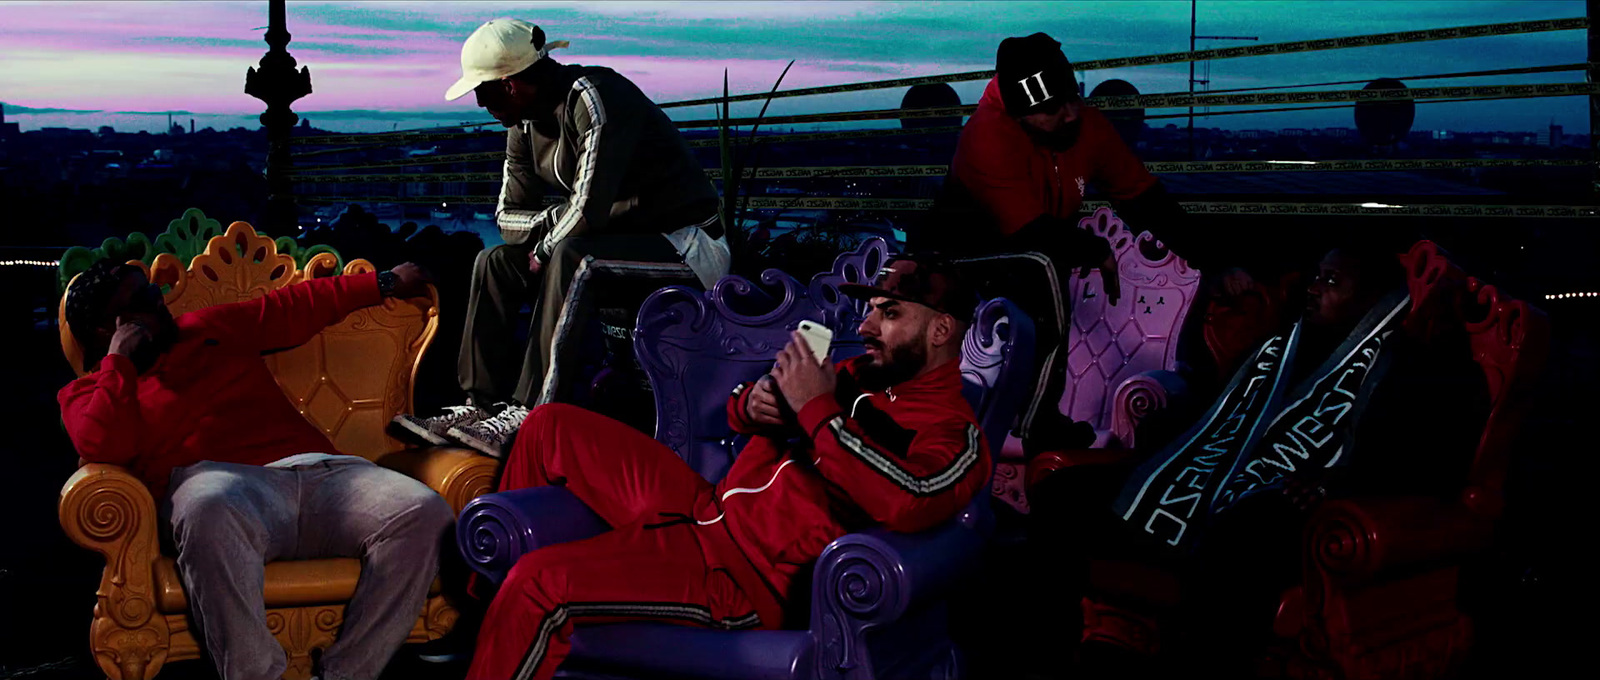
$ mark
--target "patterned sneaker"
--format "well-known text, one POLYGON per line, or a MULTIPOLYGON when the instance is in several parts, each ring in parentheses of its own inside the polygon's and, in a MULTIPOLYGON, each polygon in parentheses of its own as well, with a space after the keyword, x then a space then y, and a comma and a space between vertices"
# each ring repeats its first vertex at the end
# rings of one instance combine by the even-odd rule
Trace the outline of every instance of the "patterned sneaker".
POLYGON ((500 412, 492 417, 466 425, 448 428, 447 434, 458 441, 487 455, 498 458, 503 457, 507 446, 529 413, 529 408, 513 404, 507 404, 500 412))
POLYGON ((447 407, 443 414, 428 418, 423 418, 410 414, 401 414, 394 417, 393 422, 409 433, 435 446, 449 445, 452 441, 446 436, 451 427, 469 425, 490 418, 492 414, 469 403, 465 405, 447 407))

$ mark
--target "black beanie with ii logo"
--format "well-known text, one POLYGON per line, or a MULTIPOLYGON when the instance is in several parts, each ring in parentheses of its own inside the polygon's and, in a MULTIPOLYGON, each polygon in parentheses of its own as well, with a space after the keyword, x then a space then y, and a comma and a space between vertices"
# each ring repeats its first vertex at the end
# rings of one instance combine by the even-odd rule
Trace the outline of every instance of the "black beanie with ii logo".
POLYGON ((1055 111, 1064 103, 1081 101, 1073 67, 1060 48, 1059 42, 1042 32, 1023 37, 1010 37, 1001 42, 997 51, 996 66, 998 84, 1007 113, 1016 116, 1055 111))

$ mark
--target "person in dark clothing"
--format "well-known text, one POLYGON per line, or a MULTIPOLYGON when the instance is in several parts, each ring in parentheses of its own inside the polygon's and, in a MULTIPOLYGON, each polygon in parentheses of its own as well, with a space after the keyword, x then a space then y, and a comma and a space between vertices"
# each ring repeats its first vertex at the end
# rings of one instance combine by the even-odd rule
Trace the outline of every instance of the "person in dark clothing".
POLYGON ((1048 359, 1067 339, 1059 337, 1068 305, 1057 304, 1069 277, 1099 268, 1106 300, 1114 306, 1121 295, 1115 257, 1108 241, 1076 226, 1090 184, 1106 192, 1117 215, 1135 232, 1150 231, 1191 266, 1212 275, 1212 280, 1237 293, 1251 286, 1251 277, 1236 265, 1234 253, 1219 252, 1222 244, 1198 232, 1179 204, 1126 146, 1106 116, 1082 99, 1072 66, 1056 41, 1042 33, 1002 40, 996 55, 996 77, 988 83, 976 110, 962 130, 950 171, 927 221, 908 232, 908 248, 977 255, 1036 252, 1046 255, 1055 269, 1053 287, 1048 273, 1027 267, 1002 267, 1003 271, 973 274, 988 286, 986 294, 1010 297, 1039 322, 1039 348, 1046 387, 1028 408, 1018 431, 1028 451, 1073 448, 1072 432, 1092 437, 1090 427, 1070 428, 1070 421, 1052 412, 1065 387, 1065 358, 1048 359))
POLYGON ((445 93, 448 101, 474 91, 478 104, 508 129, 503 182, 495 215, 505 245, 482 251, 475 266, 458 367, 460 383, 470 400, 435 417, 397 416, 397 425, 434 445, 453 439, 496 457, 537 398, 553 355, 553 340, 572 278, 585 258, 685 263, 707 289, 729 271, 730 251, 719 220, 720 197, 673 123, 633 82, 608 68, 560 64, 547 56, 551 50, 568 46, 565 41, 547 42, 543 29, 518 19, 497 19, 481 25, 464 44, 461 56, 463 77, 445 93), (517 352, 512 324, 523 303, 535 301, 535 325, 525 350, 517 352), (547 188, 566 196, 550 205, 542 199, 547 188))
POLYGON ((1061 271, 1095 267, 1114 272, 1109 243, 1075 226, 1089 184, 1105 189, 1118 215, 1137 230, 1150 230, 1196 268, 1218 267, 1220 258, 1199 234, 1187 233, 1183 210, 1125 145, 1103 113, 1082 99, 1073 69, 1057 42, 1043 33, 1003 40, 996 55, 997 76, 989 82, 976 110, 964 128, 933 219, 909 235, 914 249, 929 248, 946 252, 1017 252, 1033 250, 1047 254, 1061 271))
MULTIPOLYGON (((1171 443, 1156 443, 1153 456, 1137 464, 1065 469, 1035 487, 1029 537, 1040 559, 1072 584, 1058 592, 1060 607, 1075 605, 1089 587, 1086 568, 1091 558, 1148 562, 1177 575, 1184 595, 1175 616, 1182 631, 1181 655, 1220 672, 1241 672, 1268 635, 1277 597, 1299 580, 1304 523, 1325 498, 1404 494, 1449 497, 1459 493, 1489 409, 1488 389, 1463 337, 1442 337, 1426 342, 1408 335, 1400 324, 1410 306, 1394 255, 1373 247, 1335 249, 1324 258, 1308 290, 1307 308, 1298 327, 1268 341, 1197 425, 1171 443), (1254 378, 1258 384, 1282 383, 1283 390, 1264 388, 1249 397, 1254 378), (1283 380, 1272 379, 1270 365, 1281 359, 1283 380), (1339 403, 1332 386, 1357 396, 1339 403)), ((1069 639, 1081 621, 1065 621, 1069 639)))

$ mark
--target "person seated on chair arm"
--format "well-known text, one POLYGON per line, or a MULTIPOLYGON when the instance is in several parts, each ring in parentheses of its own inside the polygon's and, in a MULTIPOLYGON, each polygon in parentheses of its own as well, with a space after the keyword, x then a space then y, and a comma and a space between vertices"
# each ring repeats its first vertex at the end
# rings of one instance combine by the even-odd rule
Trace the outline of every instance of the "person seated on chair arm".
POLYGON ((978 301, 948 265, 926 259, 900 259, 883 269, 875 286, 842 286, 843 293, 869 302, 873 309, 859 327, 867 353, 837 365, 816 359, 799 333, 780 353, 769 375, 735 388, 727 406, 730 427, 752 436, 721 483, 710 484, 663 444, 619 423, 569 405, 551 404, 534 408, 514 439, 500 485, 501 491, 561 483, 614 529, 591 539, 542 547, 525 555, 510 571, 487 612, 469 679, 551 678, 570 649, 573 625, 631 620, 661 621, 731 629, 781 627, 785 601, 809 597, 802 577, 830 542, 845 534, 875 525, 902 532, 922 531, 952 519, 987 486, 991 457, 972 410, 962 395, 961 346, 978 301))
POLYGON ((465 327, 458 359, 458 380, 469 401, 429 418, 407 413, 396 417, 397 426, 430 444, 457 442, 498 458, 530 407, 538 402, 556 350, 555 339, 576 273, 586 259, 685 264, 707 291, 731 269, 731 253, 719 216, 719 194, 673 121, 627 77, 608 68, 558 63, 549 53, 568 44, 564 41, 548 41, 541 27, 517 19, 494 19, 478 27, 462 45, 460 80, 445 93, 450 101, 474 92, 477 104, 506 128, 506 156, 495 219, 505 243, 482 251, 474 265, 465 327), (525 302, 533 305, 534 324, 524 345, 517 340, 518 313, 525 302), (554 204, 545 204, 546 192, 563 194, 554 204))
POLYGON ((422 483, 358 457, 339 454, 333 444, 288 401, 262 358, 262 353, 299 346, 353 312, 391 297, 427 295, 428 274, 410 262, 387 272, 327 277, 284 287, 255 299, 172 316, 161 291, 139 268, 104 259, 77 277, 66 293, 65 317, 93 372, 68 384, 58 395, 66 431, 84 461, 125 466, 147 486, 158 505, 164 540, 170 538, 198 636, 222 677, 267 680, 282 676, 288 660, 267 625, 263 590, 264 564, 279 560, 350 557, 364 560, 359 585, 345 610, 338 640, 322 658, 319 673, 331 678, 376 678, 413 628, 435 575, 441 538, 454 521, 449 504, 422 483))

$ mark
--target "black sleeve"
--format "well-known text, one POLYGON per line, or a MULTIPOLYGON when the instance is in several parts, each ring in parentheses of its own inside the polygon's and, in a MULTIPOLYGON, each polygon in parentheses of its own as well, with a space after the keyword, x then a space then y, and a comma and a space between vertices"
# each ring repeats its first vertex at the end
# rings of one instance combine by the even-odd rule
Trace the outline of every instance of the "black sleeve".
POLYGON ((1103 238, 1078 227, 1076 222, 1041 214, 1014 233, 1004 238, 1005 249, 1011 252, 1038 251, 1048 256, 1057 269, 1064 270, 1084 266, 1100 265, 1112 252, 1109 243, 1103 238))
POLYGON ((1225 244, 1200 232, 1198 222, 1187 214, 1179 202, 1167 191, 1162 183, 1158 181, 1142 193, 1130 199, 1112 201, 1114 210, 1129 226, 1133 232, 1150 231, 1170 249, 1184 259, 1191 267, 1205 271, 1220 271, 1231 266, 1238 266, 1223 249, 1225 244))

